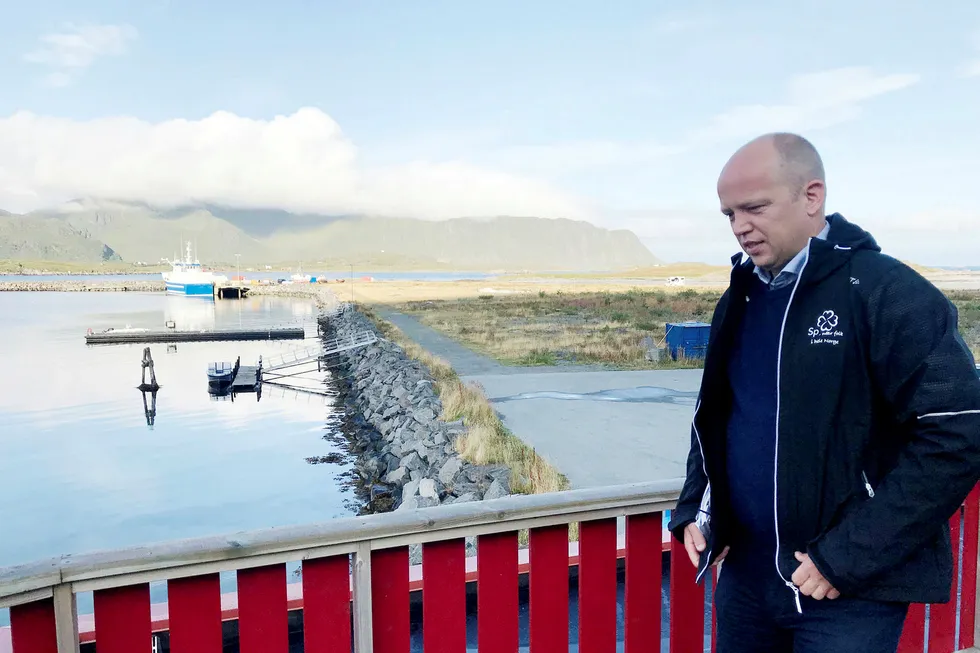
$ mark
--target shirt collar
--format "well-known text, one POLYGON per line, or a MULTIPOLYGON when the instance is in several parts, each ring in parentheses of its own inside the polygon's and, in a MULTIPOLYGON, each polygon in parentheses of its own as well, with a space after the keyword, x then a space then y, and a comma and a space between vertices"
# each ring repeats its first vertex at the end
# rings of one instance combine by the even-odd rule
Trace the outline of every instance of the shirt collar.
MULTIPOLYGON (((807 251, 808 247, 804 247, 794 258, 789 261, 774 279, 769 272, 757 266, 754 267, 754 272, 759 279, 771 286, 775 283, 782 285, 782 282, 788 282, 797 276, 806 258, 807 251)), ((816 237, 821 240, 826 240, 830 230, 830 222, 825 220, 825 226, 816 237)))

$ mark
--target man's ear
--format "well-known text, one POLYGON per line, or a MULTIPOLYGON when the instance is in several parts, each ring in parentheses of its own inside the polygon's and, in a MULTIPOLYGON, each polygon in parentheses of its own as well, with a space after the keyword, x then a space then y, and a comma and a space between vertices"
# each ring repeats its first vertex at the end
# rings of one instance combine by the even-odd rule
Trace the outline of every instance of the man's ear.
POLYGON ((825 205, 826 193, 826 186, 824 182, 818 179, 809 182, 804 188, 804 195, 806 203, 806 210, 807 214, 812 216, 821 214, 825 205))

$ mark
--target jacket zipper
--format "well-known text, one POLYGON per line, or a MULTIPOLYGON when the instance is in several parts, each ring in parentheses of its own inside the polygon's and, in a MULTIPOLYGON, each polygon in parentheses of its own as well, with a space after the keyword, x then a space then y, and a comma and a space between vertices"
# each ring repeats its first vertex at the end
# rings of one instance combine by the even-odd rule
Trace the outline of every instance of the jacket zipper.
MULTIPOLYGON (((692 422, 692 426, 702 457, 702 470, 706 479, 706 493, 710 492, 711 488, 710 479, 707 472, 704 449, 696 423, 697 416, 701 405, 701 400, 699 399, 696 405, 692 422)), ((700 582, 702 577, 709 567, 707 565, 696 578, 696 582, 700 582)), ((710 558, 713 547, 706 547, 706 551, 702 555, 706 555, 710 558)), ((703 505, 704 501, 704 496, 702 496, 701 504, 703 505)), ((710 513, 708 519, 710 524, 710 513)))
POLYGON ((799 588, 784 576, 779 566, 780 544, 778 506, 778 461, 779 439, 779 424, 781 409, 781 366, 785 329, 791 307, 804 272, 809 261, 811 238, 807 245, 807 254, 798 274, 785 311, 780 331, 777 359, 776 412, 776 425, 774 463, 774 513, 776 544, 775 563, 777 572, 781 579, 793 592, 798 613, 802 615, 802 609, 799 588))
POLYGON ((874 490, 869 481, 865 473, 862 469, 861 475, 867 492, 870 498, 874 498, 875 494, 874 490))
MULTIPOLYGON (((698 428, 696 422, 698 413, 702 402, 700 396, 697 402, 692 420, 692 426, 699 448, 702 458, 702 470, 705 476, 706 482, 705 494, 709 494, 711 490, 711 482, 707 470, 705 452, 698 428)), ((709 566, 705 566, 704 570, 696 576, 696 582, 700 582, 702 578, 709 568, 709 566)), ((740 255, 737 262, 733 260, 732 271, 736 269, 742 260, 740 255)), ((704 555, 711 556, 713 549, 713 542, 712 545, 707 547, 704 555)), ((704 494, 701 500, 701 504, 704 505, 704 494)), ((709 512, 708 519, 709 525, 711 517, 709 512)))

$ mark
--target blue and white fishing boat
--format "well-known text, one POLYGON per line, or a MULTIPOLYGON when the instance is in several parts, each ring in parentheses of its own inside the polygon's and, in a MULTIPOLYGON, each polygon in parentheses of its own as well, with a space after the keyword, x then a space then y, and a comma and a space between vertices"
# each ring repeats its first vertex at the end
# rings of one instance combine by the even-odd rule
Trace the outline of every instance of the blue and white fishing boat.
POLYGON ((204 269, 198 260, 192 256, 191 244, 189 241, 186 246, 186 252, 184 260, 176 260, 171 262, 172 268, 171 272, 163 272, 162 276, 166 284, 166 291, 171 294, 214 297, 214 284, 227 280, 224 276, 216 275, 212 272, 204 269))

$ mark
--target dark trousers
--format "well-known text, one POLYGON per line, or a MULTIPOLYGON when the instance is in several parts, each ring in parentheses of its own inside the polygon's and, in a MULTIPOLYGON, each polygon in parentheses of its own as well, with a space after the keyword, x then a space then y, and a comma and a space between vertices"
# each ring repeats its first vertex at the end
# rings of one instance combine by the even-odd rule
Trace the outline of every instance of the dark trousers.
POLYGON ((714 602, 717 613, 717 653, 896 653, 908 608, 908 604, 877 602, 843 597, 833 600, 817 600, 800 595, 802 615, 797 609, 794 593, 778 575, 772 558, 742 558, 730 556, 722 565, 714 602))

